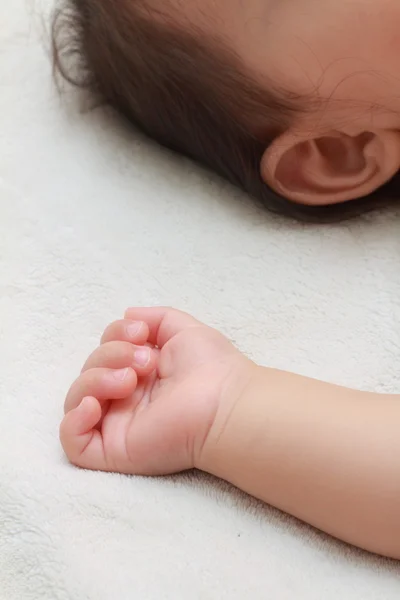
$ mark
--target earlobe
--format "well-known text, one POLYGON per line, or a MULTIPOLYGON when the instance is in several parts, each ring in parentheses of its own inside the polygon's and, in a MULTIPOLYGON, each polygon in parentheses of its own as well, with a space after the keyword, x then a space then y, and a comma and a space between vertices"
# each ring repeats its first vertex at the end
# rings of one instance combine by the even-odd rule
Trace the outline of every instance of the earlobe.
POLYGON ((312 138, 288 132, 276 139, 264 154, 260 167, 263 180, 278 193, 294 202, 311 205, 325 205, 344 202, 369 195, 392 178, 400 168, 400 132, 389 130, 376 130, 353 135, 335 131, 320 137, 312 138))

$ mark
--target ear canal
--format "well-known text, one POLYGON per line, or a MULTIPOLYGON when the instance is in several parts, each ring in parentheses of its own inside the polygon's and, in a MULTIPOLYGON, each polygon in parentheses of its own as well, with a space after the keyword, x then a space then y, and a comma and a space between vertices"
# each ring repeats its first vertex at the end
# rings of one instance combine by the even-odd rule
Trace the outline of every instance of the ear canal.
POLYGON ((275 141, 273 149, 269 148, 264 156, 261 168, 264 179, 279 193, 295 202, 318 205, 338 203, 368 195, 388 181, 400 169, 400 132, 378 131, 376 132, 363 132, 356 136, 351 136, 341 132, 336 132, 313 139, 289 138, 287 145, 275 141))

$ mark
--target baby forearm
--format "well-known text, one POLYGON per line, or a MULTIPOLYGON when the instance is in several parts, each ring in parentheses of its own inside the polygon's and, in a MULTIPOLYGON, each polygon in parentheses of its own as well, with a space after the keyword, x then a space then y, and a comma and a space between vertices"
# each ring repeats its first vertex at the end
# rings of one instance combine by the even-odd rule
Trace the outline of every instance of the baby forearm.
POLYGON ((228 418, 215 423, 203 451, 203 468, 270 504, 303 520, 343 540, 371 551, 400 559, 400 397, 359 392, 278 371, 257 368, 252 382, 245 392, 233 406, 228 418))

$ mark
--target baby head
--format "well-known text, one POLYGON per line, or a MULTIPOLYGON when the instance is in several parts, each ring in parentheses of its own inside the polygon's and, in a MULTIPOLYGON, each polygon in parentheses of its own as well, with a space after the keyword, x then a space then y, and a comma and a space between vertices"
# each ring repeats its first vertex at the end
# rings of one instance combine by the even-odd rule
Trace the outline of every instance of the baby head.
POLYGON ((164 145, 197 160, 244 189, 273 211, 311 220, 332 220, 356 214, 400 193, 400 75, 398 59, 400 55, 400 3, 395 0, 240 0, 68 0, 55 16, 53 33, 55 66, 68 80, 90 88, 148 134, 164 145), (78 59, 71 68, 70 55, 78 59))

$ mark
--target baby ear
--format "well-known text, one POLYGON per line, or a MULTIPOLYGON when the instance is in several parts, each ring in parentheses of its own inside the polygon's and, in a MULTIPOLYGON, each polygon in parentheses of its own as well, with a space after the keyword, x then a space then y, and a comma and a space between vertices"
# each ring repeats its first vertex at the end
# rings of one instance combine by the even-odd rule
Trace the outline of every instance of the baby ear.
POLYGON ((294 202, 309 205, 326 205, 344 202, 369 195, 392 178, 400 168, 400 132, 389 130, 366 131, 356 135, 350 135, 336 130, 320 137, 313 138, 287 132, 276 138, 264 153, 260 167, 263 180, 279 194, 294 202))

